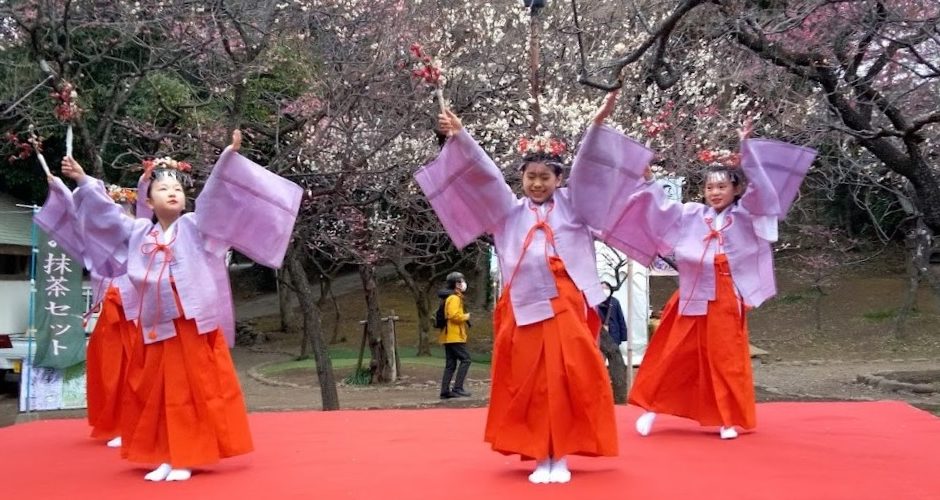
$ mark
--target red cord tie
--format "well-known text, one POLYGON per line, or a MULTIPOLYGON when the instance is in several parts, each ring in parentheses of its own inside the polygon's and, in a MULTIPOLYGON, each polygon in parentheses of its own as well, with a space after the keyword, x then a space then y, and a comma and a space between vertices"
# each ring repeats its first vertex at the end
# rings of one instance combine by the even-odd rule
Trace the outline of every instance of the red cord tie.
POLYGON ((523 247, 519 257, 514 267, 508 283, 505 285, 504 289, 509 289, 519 269, 525 255, 534 238, 535 233, 540 229, 545 232, 546 238, 545 252, 546 262, 549 263, 548 248, 548 244, 555 248, 554 236, 552 228, 547 222, 548 216, 554 208, 554 203, 550 203, 545 215, 545 219, 541 218, 537 208, 530 204, 529 208, 534 214, 537 222, 530 228, 523 243, 523 247))
POLYGON ((687 299, 680 311, 680 315, 683 314, 685 309, 691 301, 704 265, 704 260, 708 252, 708 249, 713 239, 717 240, 719 249, 723 246, 724 240, 723 231, 732 225, 732 217, 727 215, 721 228, 717 229, 713 226, 714 219, 711 217, 705 217, 704 220, 709 231, 703 239, 704 243, 704 247, 698 265, 698 271, 687 299))
POLYGON ((156 308, 154 314, 153 329, 147 333, 147 337, 151 340, 156 340, 157 336, 155 329, 156 323, 161 310, 161 303, 160 286, 165 272, 169 264, 173 257, 172 245, 175 241, 176 237, 175 231, 173 238, 166 244, 158 242, 158 232, 154 230, 147 235, 153 238, 153 242, 145 242, 141 247, 141 252, 145 255, 150 255, 144 279, 143 288, 141 292, 138 314, 138 321, 142 332, 144 323, 142 316, 142 311, 148 280, 155 257, 159 252, 163 252, 165 257, 157 276, 156 295, 156 308))

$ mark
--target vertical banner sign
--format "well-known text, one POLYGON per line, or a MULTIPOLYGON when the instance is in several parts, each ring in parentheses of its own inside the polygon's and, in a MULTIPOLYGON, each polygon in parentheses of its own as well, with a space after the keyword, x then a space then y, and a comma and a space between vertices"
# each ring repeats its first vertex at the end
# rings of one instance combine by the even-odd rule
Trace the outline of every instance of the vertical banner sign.
POLYGON ((36 270, 36 284, 35 321, 37 349, 33 366, 64 369, 85 361, 85 335, 83 324, 84 301, 82 294, 82 264, 74 260, 53 240, 44 232, 39 230, 38 252, 36 270))

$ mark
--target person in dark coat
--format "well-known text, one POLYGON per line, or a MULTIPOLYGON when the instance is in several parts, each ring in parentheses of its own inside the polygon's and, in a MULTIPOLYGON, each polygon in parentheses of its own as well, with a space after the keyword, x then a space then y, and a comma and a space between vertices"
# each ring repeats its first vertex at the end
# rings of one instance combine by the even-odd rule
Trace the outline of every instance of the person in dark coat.
POLYGON ((609 283, 603 282, 602 285, 606 290, 609 296, 602 303, 597 306, 599 315, 608 333, 612 338, 616 344, 627 341, 627 328, 622 308, 618 300, 614 297, 609 283))

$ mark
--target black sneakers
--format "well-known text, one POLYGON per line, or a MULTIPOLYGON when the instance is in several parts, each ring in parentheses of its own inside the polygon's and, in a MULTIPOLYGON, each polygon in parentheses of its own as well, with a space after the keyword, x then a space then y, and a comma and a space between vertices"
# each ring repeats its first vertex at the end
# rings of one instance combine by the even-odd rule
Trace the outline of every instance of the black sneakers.
POLYGON ((470 397, 471 393, 461 388, 462 389, 455 389, 449 392, 440 394, 440 399, 444 400, 449 399, 461 397, 470 397))

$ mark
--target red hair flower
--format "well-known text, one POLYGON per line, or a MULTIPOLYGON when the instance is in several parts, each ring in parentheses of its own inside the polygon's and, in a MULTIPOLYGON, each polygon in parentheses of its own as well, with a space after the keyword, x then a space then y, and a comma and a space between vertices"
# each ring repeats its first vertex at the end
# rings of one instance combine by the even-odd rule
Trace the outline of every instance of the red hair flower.
POLYGON ((553 156, 561 156, 566 152, 567 148, 564 142, 553 137, 541 136, 531 138, 525 137, 520 138, 518 146, 521 154, 527 154, 540 153, 549 154, 553 156))

